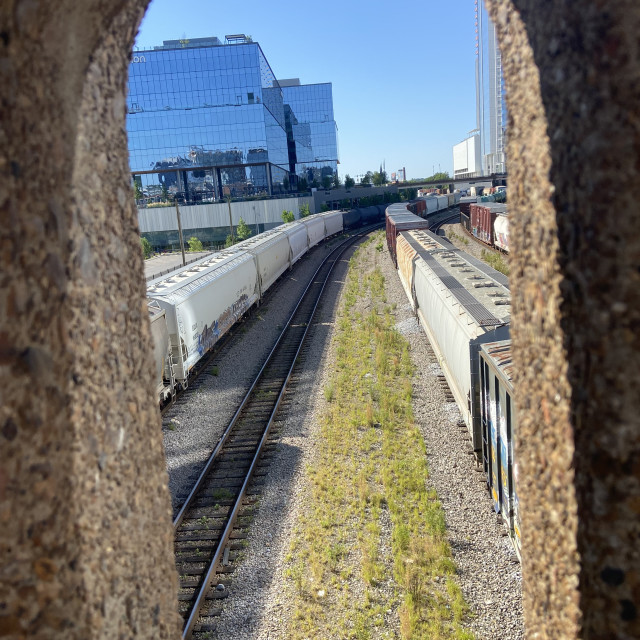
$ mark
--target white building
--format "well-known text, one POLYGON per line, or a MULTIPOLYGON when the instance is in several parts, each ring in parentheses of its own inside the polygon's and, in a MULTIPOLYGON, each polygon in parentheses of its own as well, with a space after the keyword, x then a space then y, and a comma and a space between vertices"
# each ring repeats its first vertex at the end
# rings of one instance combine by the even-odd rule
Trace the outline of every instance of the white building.
POLYGON ((480 134, 472 132, 471 136, 457 144, 453 148, 453 162, 454 178, 469 178, 483 175, 480 134))

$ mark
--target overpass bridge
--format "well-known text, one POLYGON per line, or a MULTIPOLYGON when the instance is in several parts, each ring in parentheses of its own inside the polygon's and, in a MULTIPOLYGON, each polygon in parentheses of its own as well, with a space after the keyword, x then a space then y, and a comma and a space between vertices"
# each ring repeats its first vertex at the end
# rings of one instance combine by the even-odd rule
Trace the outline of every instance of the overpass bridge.
POLYGON ((394 183, 399 189, 435 187, 441 185, 448 185, 450 191, 453 191, 456 185, 482 186, 486 187, 507 186, 507 173, 494 173, 486 176, 481 176, 458 178, 450 178, 446 180, 430 181, 425 180, 421 181, 403 182, 394 183))

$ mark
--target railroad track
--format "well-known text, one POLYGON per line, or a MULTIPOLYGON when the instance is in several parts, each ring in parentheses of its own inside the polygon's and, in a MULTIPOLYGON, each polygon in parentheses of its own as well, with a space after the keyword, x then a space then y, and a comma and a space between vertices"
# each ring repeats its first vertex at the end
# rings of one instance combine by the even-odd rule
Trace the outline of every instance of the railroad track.
POLYGON ((242 545, 243 534, 236 531, 238 522, 250 481, 255 472, 283 396, 323 291, 334 266, 345 250, 370 228, 342 242, 322 263, 307 286, 281 334, 206 464, 192 490, 174 520, 176 562, 180 583, 179 596, 180 612, 185 622, 182 637, 188 639, 194 634, 209 633, 215 630, 215 618, 220 612, 219 602, 226 592, 224 575, 229 561, 237 554, 242 545))
POLYGON ((443 225, 448 224, 455 220, 460 221, 460 214, 458 209, 456 212, 437 222, 434 222, 433 225, 430 225, 429 231, 431 231, 436 234, 443 225))

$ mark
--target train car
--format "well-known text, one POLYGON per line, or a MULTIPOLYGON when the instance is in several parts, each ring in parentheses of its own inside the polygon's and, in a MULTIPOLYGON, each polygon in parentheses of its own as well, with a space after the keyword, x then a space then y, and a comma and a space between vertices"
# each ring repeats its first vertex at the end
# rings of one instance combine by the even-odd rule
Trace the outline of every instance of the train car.
POLYGON ((402 235, 398 235, 396 240, 397 262, 397 267, 400 280, 405 292, 414 312, 417 310, 417 303, 414 284, 414 260, 417 255, 416 249, 402 235))
POLYGON ((396 248, 396 239, 399 232, 403 230, 418 229, 428 229, 430 225, 428 221, 408 211, 404 203, 395 203, 386 208, 386 237, 388 249, 395 266, 398 267, 398 262, 396 248))
POLYGON ((188 385, 188 374, 194 366, 231 326, 260 299, 260 288, 256 257, 249 252, 233 248, 213 254, 206 260, 183 268, 148 283, 147 296, 158 304, 165 312, 167 328, 169 335, 175 380, 184 388, 188 385))
POLYGON ((471 205, 476 203, 476 197, 461 197, 459 200, 460 212, 470 216, 470 209, 471 205))
POLYGON ((470 220, 469 216, 461 211, 460 214, 460 223, 470 234, 471 232, 470 220))
POLYGON ((148 308, 150 316, 151 332, 153 343, 153 354, 155 366, 156 394, 161 404, 165 403, 175 395, 175 383, 171 353, 171 343, 166 320, 166 313, 155 300, 148 300, 148 308))
POLYGON ((445 209, 448 208, 448 199, 447 195, 438 195, 440 196, 436 196, 437 204, 437 210, 440 211, 445 209))
POLYGON ((308 245, 309 249, 315 246, 325 238, 325 226, 323 218, 316 214, 315 214, 302 219, 301 221, 306 227, 308 238, 308 245))
POLYGON ((471 205, 476 203, 476 197, 463 197, 459 199, 460 215, 460 224, 465 227, 465 228, 471 234, 470 211, 471 205))
POLYGON ((381 216, 380 209, 378 206, 369 206, 361 209, 361 222, 363 226, 369 225, 374 223, 379 220, 381 216))
POLYGON ((480 349, 479 373, 480 395, 480 413, 483 444, 482 455, 483 467, 496 512, 501 514, 517 554, 521 557, 521 531, 517 483, 517 466, 514 445, 517 421, 512 380, 512 361, 510 340, 483 344, 480 349))
POLYGON ((498 214, 506 214, 506 205, 502 204, 488 202, 490 203, 472 204, 470 210, 471 231, 473 235, 486 244, 493 247, 495 240, 494 224, 498 214))
POLYGON ((412 213, 418 216, 424 217, 427 212, 426 202, 424 198, 421 198, 411 201, 406 204, 406 208, 412 213))
POLYGON ((288 236, 289 248, 289 261, 291 267, 308 251, 308 238, 306 226, 299 221, 295 221, 278 226, 272 230, 283 233, 288 236))
POLYGON ((326 238, 342 232, 343 230, 343 212, 339 211, 331 211, 319 214, 318 215, 324 220, 325 230, 324 238, 326 238))
POLYGON ((438 211, 438 201, 436 196, 427 196, 425 199, 426 210, 426 214, 433 213, 438 211))
POLYGON ((359 227, 361 224, 361 209, 352 209, 343 213, 343 229, 353 229, 359 227))
POLYGON ((507 254, 509 251, 509 223, 508 212, 503 214, 501 213, 497 215, 494 224, 494 246, 507 254))
POLYGON ((247 251, 255 256, 258 275, 259 294, 261 298, 270 286, 291 266, 291 248, 288 234, 277 230, 273 229, 237 244, 234 248, 247 251))
POLYGON ((421 323, 431 343, 469 431, 475 451, 479 453, 483 447, 479 413, 478 356, 480 344, 509 339, 510 297, 506 278, 488 266, 456 249, 447 241, 426 230, 401 231, 400 234, 416 253, 413 263, 413 289, 421 323))

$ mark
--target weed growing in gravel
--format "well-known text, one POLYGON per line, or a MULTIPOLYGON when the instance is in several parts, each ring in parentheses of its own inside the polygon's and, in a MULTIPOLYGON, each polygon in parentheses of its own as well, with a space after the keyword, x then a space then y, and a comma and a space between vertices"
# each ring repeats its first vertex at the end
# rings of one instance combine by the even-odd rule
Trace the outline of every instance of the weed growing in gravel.
POLYGON ((507 260, 502 254, 489 251, 483 249, 481 253, 481 258, 492 267, 505 275, 509 276, 509 268, 507 260))
POLYGON ((459 241, 461 244, 465 245, 465 246, 469 244, 469 240, 465 237, 458 234, 451 230, 452 231, 448 231, 447 235, 450 239, 459 241))
POLYGON ((230 490, 223 488, 219 488, 221 489, 216 489, 212 492, 211 497, 215 500, 222 500, 234 498, 234 494, 230 490))
MULTIPOLYGON (((427 472, 424 442, 413 420, 411 402, 413 370, 406 342, 394 328, 395 320, 390 307, 385 304, 384 277, 378 268, 359 269, 365 248, 360 248, 352 258, 335 335, 336 365, 324 396, 329 401, 323 417, 316 461, 307 467, 312 498, 298 525, 288 557, 287 575, 296 595, 290 631, 290 638, 368 638, 380 633, 375 629, 388 624, 390 610, 396 613, 397 627, 405 638, 469 640, 473 635, 461 628, 467 609, 455 579, 455 568, 447 542, 443 512, 434 492, 425 487, 427 472)), ((367 255, 376 259, 375 244, 367 255)))
POLYGON ((331 402, 333 398, 334 392, 334 386, 332 382, 331 382, 325 386, 324 391, 324 395, 327 402, 331 402))

